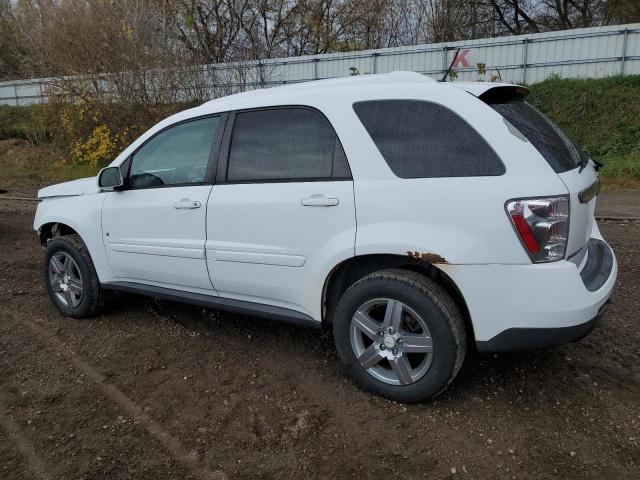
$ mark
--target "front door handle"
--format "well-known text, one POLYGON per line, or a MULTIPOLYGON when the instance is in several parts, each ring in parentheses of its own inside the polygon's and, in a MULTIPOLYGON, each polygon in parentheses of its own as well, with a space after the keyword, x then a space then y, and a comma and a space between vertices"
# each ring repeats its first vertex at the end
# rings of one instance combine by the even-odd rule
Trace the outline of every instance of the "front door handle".
POLYGON ((325 207, 336 206, 340 203, 338 198, 328 198, 321 194, 315 194, 308 198, 301 199, 301 204, 304 206, 321 206, 325 207))
POLYGON ((189 199, 185 198, 186 199, 182 199, 179 201, 174 203, 173 206, 176 209, 193 209, 200 208, 201 206, 201 202, 197 201, 193 201, 189 199))

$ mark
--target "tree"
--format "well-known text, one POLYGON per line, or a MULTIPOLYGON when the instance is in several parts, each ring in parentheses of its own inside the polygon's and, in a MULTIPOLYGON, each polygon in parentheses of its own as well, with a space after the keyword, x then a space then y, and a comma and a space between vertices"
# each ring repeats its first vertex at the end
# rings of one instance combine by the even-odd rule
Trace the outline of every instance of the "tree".
POLYGON ((0 0, 0 80, 16 78, 20 78, 24 75, 22 60, 26 54, 20 32, 13 20, 13 14, 11 0, 0 0))
POLYGON ((261 62, 254 70, 244 62, 282 57, 440 42, 640 21, 640 2, 636 0, 116 0, 0 0, 0 79, 40 76, 62 76, 67 83, 60 87, 75 95, 108 95, 150 103, 170 100, 169 88, 181 89, 180 98, 206 98, 208 86, 223 74, 217 67, 203 66, 230 63, 232 72, 220 81, 237 81, 241 77, 263 86, 268 84, 268 62, 261 62))

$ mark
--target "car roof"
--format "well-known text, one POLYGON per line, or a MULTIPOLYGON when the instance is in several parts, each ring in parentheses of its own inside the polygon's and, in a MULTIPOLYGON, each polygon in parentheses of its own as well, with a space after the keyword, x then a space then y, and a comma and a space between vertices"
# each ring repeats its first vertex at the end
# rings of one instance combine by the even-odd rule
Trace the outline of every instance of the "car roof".
POLYGON ((351 90, 355 92, 367 86, 378 86, 386 88, 396 85, 400 87, 410 84, 421 84, 428 88, 443 88, 448 89, 455 88, 478 97, 490 89, 502 87, 516 87, 512 84, 489 82, 439 82, 425 75, 416 72, 404 71, 396 71, 389 73, 360 75, 295 83, 282 86, 247 91, 212 100, 203 104, 198 109, 211 112, 229 110, 234 103, 244 103, 251 100, 265 104, 269 104, 269 98, 286 94, 292 104, 303 103, 310 93, 331 95, 332 91, 344 94, 351 90))

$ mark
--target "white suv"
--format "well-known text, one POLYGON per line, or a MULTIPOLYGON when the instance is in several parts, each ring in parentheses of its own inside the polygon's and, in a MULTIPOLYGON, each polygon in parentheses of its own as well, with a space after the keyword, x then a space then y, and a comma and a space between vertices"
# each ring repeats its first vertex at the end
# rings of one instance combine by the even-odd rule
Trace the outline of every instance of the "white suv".
POLYGON ((214 100, 166 119, 141 136, 95 177, 42 188, 34 225, 45 248, 44 281, 55 306, 65 315, 80 318, 96 314, 112 289, 131 292, 311 326, 333 328, 337 352, 357 382, 370 391, 402 402, 420 401, 437 395, 454 379, 470 346, 484 352, 543 348, 576 340, 589 333, 611 296, 617 272, 616 258, 601 236, 594 218, 599 165, 584 157, 557 126, 523 100, 528 90, 518 86, 490 83, 439 83, 416 73, 402 72, 307 83, 240 94, 214 100))

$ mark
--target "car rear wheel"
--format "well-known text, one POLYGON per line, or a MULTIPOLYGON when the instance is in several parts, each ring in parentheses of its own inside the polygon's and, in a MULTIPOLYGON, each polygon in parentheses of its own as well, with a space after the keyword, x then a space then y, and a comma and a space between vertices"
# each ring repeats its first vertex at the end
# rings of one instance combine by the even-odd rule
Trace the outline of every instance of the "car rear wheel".
POLYGON ((411 271, 393 269, 373 273, 358 281, 347 290, 339 301, 334 318, 334 337, 339 356, 357 382, 366 389, 374 393, 397 401, 416 402, 433 398, 443 391, 456 376, 463 362, 466 350, 466 334, 462 317, 453 300, 440 286, 427 277, 411 271))
POLYGON ((43 266, 43 275, 46 288, 52 301, 59 311, 65 315, 76 318, 84 318, 92 316, 99 312, 104 303, 104 293, 100 286, 93 262, 86 247, 78 235, 69 235, 50 240, 47 244, 43 266))

